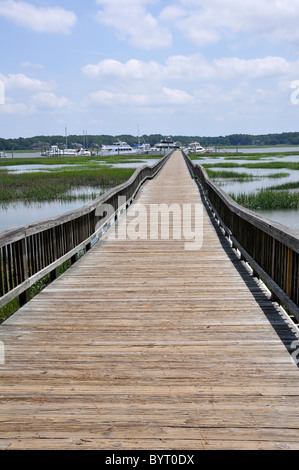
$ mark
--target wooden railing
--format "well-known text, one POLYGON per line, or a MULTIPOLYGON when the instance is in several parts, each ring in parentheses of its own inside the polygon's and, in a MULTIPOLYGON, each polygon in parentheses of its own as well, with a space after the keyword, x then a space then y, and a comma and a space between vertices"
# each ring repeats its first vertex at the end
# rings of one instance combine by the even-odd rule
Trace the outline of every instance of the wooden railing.
POLYGON ((223 190, 210 180, 204 168, 192 162, 188 156, 183 154, 191 175, 200 183, 204 195, 214 215, 235 248, 240 252, 242 258, 246 260, 251 267, 254 275, 262 279, 272 294, 272 298, 277 301, 284 307, 299 321, 299 234, 278 223, 272 221, 244 208, 231 199, 223 190))
POLYGON ((143 166, 137 169, 128 181, 112 189, 96 200, 78 209, 44 221, 23 226, 0 232, 0 308, 19 296, 21 307, 29 300, 29 290, 34 284, 50 273, 52 281, 57 277, 58 267, 68 260, 75 262, 80 251, 90 249, 92 243, 97 240, 107 228, 111 224, 119 217, 120 213, 129 206, 143 183, 157 174, 172 154, 171 152, 152 166, 143 166), (106 207, 113 207, 112 213, 107 214, 106 207))

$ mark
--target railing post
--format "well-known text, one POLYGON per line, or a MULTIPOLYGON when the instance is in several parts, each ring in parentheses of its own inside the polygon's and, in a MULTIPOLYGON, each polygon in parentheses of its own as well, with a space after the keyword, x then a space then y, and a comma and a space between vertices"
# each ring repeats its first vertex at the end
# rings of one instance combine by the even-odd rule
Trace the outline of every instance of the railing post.
POLYGON ((19 302, 21 308, 23 306, 30 301, 30 293, 29 289, 28 289, 19 295, 19 302))
MULTIPOLYGON (((29 276, 28 255, 26 247, 26 238, 22 238, 20 245, 21 251, 21 259, 23 275, 23 281, 28 280, 29 276)), ((19 298, 20 306, 24 305, 30 300, 29 289, 27 289, 19 295, 19 298)))
POLYGON ((292 289, 292 275, 293 257, 293 252, 289 247, 288 249, 287 264, 286 283, 286 293, 288 297, 291 297, 292 289))
POLYGON ((50 276, 51 282, 57 279, 58 277, 58 268, 54 269, 52 272, 51 270, 50 276))

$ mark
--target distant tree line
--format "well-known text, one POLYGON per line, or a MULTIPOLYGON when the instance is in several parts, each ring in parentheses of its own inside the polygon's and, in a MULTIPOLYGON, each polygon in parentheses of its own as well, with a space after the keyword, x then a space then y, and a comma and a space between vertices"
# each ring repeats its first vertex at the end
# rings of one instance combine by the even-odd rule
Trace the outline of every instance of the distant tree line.
MULTIPOLYGON (((139 143, 147 143, 153 146, 159 141, 169 137, 158 134, 152 134, 150 135, 144 135, 140 138, 130 135, 120 135, 116 136, 106 135, 71 135, 67 137, 61 135, 51 136, 39 136, 27 138, 22 137, 11 139, 0 138, 0 151, 26 151, 43 150, 48 148, 52 145, 57 145, 61 148, 68 146, 68 148, 81 147, 95 149, 99 148, 104 144, 111 144, 118 140, 124 141, 133 146, 139 143)), ((299 132, 285 132, 287 133, 258 135, 238 134, 234 134, 226 136, 211 137, 201 136, 170 136, 175 141, 187 145, 192 142, 197 141, 203 146, 235 147, 240 146, 264 146, 287 145, 299 145, 299 132)))

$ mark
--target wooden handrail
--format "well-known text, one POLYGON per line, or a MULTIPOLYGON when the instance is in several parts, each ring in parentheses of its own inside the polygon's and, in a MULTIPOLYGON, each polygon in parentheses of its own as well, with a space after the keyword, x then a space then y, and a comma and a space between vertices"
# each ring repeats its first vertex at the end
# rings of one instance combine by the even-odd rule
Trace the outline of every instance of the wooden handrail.
POLYGON ((50 273, 53 280, 56 276, 58 266, 71 259, 74 262, 78 253, 82 250, 89 250, 93 241, 99 237, 107 224, 117 219, 120 210, 126 209, 135 197, 141 186, 146 180, 154 177, 161 169, 173 152, 170 152, 152 166, 145 165, 137 169, 128 181, 110 190, 102 196, 78 209, 46 220, 14 228, 0 232, 0 308, 19 296, 21 306, 29 300, 29 288, 45 276, 50 273), (107 206, 115 208, 108 221, 99 208, 107 206))
POLYGON ((185 160, 191 174, 200 184, 204 195, 209 205, 234 247, 238 249, 242 256, 252 268, 254 274, 260 277, 271 291, 273 299, 278 301, 283 306, 299 321, 299 234, 283 225, 261 216, 239 205, 231 198, 217 185, 211 181, 203 167, 195 163, 184 153, 185 160))

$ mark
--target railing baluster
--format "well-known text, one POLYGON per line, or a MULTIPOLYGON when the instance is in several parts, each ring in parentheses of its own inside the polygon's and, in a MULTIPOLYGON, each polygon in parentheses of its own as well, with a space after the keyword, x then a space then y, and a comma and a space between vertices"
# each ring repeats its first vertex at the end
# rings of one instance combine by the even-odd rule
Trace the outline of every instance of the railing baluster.
POLYGON ((4 271, 3 254, 3 248, 0 248, 0 294, 2 297, 5 293, 4 280, 4 271))

